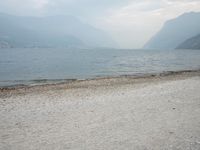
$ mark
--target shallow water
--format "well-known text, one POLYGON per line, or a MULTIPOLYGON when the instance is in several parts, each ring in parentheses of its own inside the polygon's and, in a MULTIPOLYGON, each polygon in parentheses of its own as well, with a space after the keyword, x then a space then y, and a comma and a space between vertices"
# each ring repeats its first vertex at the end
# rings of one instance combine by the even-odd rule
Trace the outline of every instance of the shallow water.
POLYGON ((108 76, 131 75, 137 75, 149 73, 157 73, 165 71, 192 70, 200 69, 200 50, 146 50, 106 49, 58 49, 60 48, 52 49, 44 48, 38 49, 32 48, 23 48, 21 49, 0 49, 0 86, 5 86, 19 84, 38 84, 39 81, 53 81, 58 82, 57 78, 58 79, 82 79, 100 77, 108 76))

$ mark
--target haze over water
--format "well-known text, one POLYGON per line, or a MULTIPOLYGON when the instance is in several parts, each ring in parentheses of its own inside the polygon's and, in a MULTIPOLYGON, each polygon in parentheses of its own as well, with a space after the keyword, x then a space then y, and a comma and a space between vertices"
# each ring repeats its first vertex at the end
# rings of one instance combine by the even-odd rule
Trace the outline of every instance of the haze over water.
POLYGON ((35 83, 33 80, 41 80, 45 79, 49 80, 60 79, 85 79, 90 78, 111 76, 128 75, 139 75, 149 73, 159 73, 164 71, 168 71, 191 70, 200 68, 200 50, 147 50, 107 49, 60 49, 56 48, 52 49, 46 48, 37 49, 29 48, 22 48, 20 49, 0 49, 0 86, 4 86, 20 84, 35 83))

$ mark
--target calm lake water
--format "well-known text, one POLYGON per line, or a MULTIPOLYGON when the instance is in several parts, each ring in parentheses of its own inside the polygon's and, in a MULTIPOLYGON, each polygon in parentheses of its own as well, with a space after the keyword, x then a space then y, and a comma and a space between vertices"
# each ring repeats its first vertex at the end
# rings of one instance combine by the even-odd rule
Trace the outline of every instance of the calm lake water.
POLYGON ((200 68, 200 50, 130 50, 102 49, 43 49, 45 48, 37 49, 31 49, 26 48, 22 49, 0 49, 0 86, 6 86, 18 84, 33 84, 40 81, 44 79, 51 81, 62 81, 56 79, 82 79, 100 77, 107 76, 130 75, 138 75, 148 73, 159 73, 165 71, 191 70, 200 68))

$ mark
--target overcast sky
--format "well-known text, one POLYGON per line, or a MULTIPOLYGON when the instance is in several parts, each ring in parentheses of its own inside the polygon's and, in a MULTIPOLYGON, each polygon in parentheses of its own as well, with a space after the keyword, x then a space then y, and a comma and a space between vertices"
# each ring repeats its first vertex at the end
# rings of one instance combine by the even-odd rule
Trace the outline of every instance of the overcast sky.
POLYGON ((162 27, 163 23, 167 20, 178 16, 185 12, 195 11, 198 12, 200 11, 200 0, 0 0, 0 11, 6 13, 18 15, 42 16, 63 14, 76 16, 77 17, 84 21, 108 32, 116 42, 118 42, 121 48, 138 48, 142 47, 145 42, 162 27))

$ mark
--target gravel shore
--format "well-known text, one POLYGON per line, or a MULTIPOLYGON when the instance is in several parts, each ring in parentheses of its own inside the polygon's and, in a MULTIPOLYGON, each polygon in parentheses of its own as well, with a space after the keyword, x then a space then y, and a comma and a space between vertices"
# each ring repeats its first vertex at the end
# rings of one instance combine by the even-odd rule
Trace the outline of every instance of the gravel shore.
POLYGON ((150 76, 136 79, 131 77, 124 77, 110 78, 73 82, 75 83, 13 88, 7 89, 1 89, 0 94, 0 150, 42 150, 46 149, 51 150, 64 150, 68 149, 79 150, 128 150, 132 149, 141 150, 200 150, 200 71, 196 72, 186 72, 171 74, 162 76, 150 76))

